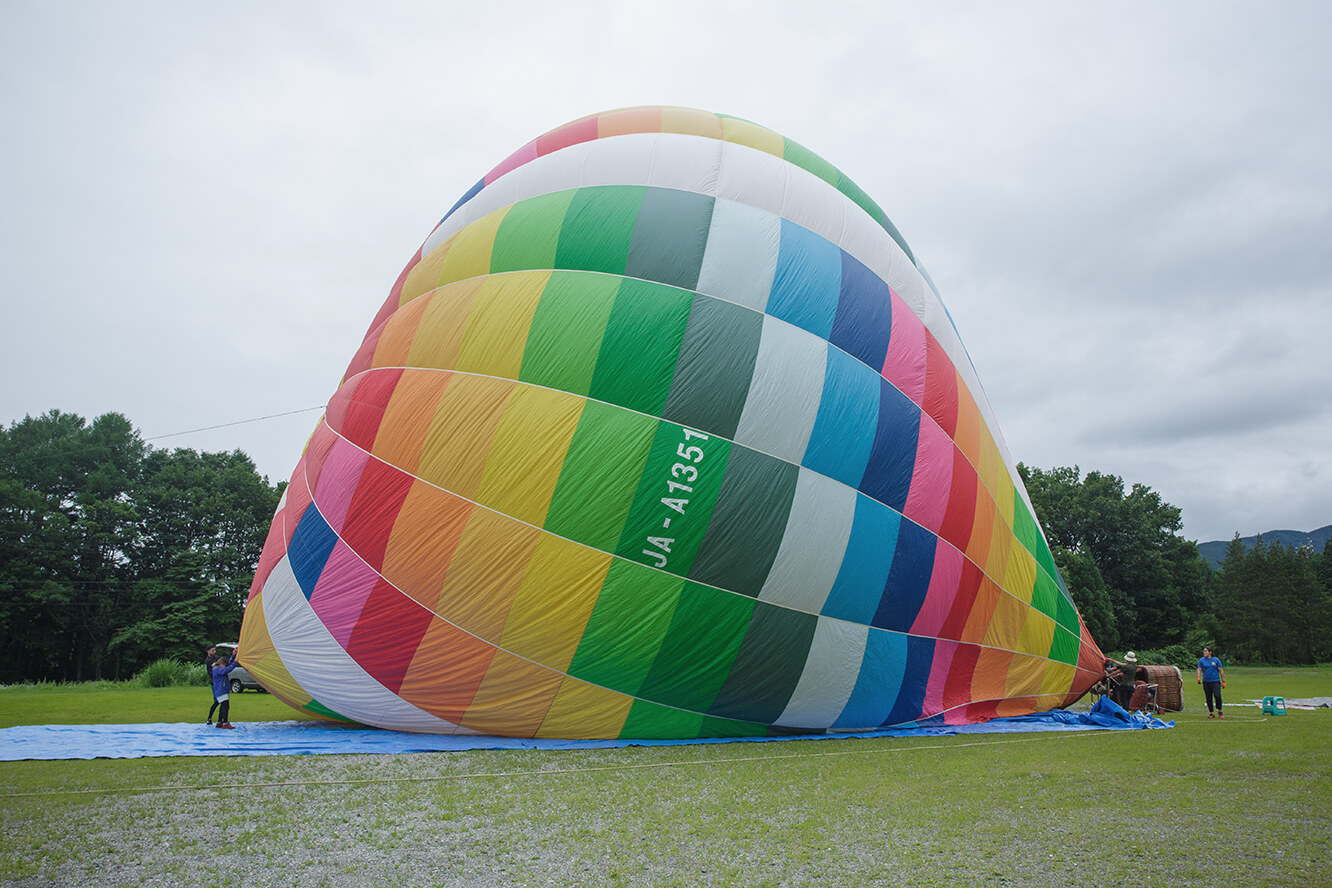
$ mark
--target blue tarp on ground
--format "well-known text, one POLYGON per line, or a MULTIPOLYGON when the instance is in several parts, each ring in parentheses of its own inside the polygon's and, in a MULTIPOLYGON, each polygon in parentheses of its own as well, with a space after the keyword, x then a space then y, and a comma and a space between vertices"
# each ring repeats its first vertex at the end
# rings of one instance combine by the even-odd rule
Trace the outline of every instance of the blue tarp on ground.
POLYGON ((779 737, 660 741, 624 740, 541 740, 480 736, 453 736, 397 732, 323 722, 295 721, 239 723, 233 731, 200 724, 66 725, 24 726, 0 729, 0 761, 189 756, 343 754, 437 752, 488 749, 535 749, 558 750, 732 742, 769 742, 796 739, 845 739, 849 737, 899 737, 1051 731, 1164 728, 1174 724, 1124 710, 1103 697, 1089 712, 1055 711, 1000 719, 973 725, 924 724, 856 734, 828 734, 779 737))

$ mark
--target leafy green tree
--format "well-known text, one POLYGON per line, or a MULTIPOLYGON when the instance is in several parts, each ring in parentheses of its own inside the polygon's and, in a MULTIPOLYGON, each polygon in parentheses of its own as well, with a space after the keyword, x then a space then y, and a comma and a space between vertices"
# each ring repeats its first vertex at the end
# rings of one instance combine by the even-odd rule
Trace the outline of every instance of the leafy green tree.
POLYGON ((0 641, 7 653, 0 661, 0 682, 33 679, 78 680, 128 674, 136 666, 169 654, 195 656, 206 641, 236 636, 241 607, 280 489, 272 488, 243 453, 199 454, 189 450, 157 451, 147 446, 125 416, 109 412, 90 423, 75 415, 54 410, 0 428, 0 641))
POLYGON ((135 498, 143 518, 138 560, 139 578, 134 586, 132 616, 116 636, 116 644, 139 662, 152 655, 186 658, 196 656, 203 643, 236 638, 247 592, 282 486, 273 489, 257 472, 250 458, 241 451, 202 454, 190 449, 152 451, 143 462, 143 479, 135 498))
POLYGON ((26 632, 22 659, 33 656, 45 658, 47 670, 62 662, 61 677, 74 680, 101 677, 120 597, 125 589, 135 540, 137 519, 131 494, 146 447, 126 417, 111 412, 88 424, 81 417, 52 410, 39 418, 28 417, 13 425, 0 439, 0 470, 11 494, 2 505, 8 522, 20 525, 5 570, 30 615, 44 621, 45 631, 26 632), (31 559, 32 552, 45 556, 44 562, 31 559), (15 494, 15 486, 27 493, 15 494))
MULTIPOLYGON (((1198 616, 1207 609, 1210 575, 1195 543, 1178 536, 1182 523, 1179 509, 1163 501, 1159 494, 1142 484, 1134 484, 1126 493, 1122 478, 1094 471, 1083 476, 1078 466, 1045 470, 1017 466, 1051 545, 1094 565, 1101 581, 1099 587, 1084 566, 1065 581, 1096 600, 1089 600, 1089 609, 1100 610, 1098 587, 1108 599, 1114 622, 1095 616, 1108 648, 1114 636, 1125 647, 1154 648, 1180 642, 1198 616)), ((1086 613, 1082 614, 1094 636, 1101 639, 1086 613)))

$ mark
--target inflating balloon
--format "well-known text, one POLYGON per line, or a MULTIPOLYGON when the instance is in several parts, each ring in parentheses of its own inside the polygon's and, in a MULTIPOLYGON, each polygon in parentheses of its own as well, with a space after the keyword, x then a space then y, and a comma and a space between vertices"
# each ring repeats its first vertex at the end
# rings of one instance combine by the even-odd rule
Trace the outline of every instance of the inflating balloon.
POLYGON ((432 232, 393 286, 308 443, 276 514, 249 597, 241 640, 242 662, 274 695, 318 715, 400 730, 573 738, 682 738, 849 731, 925 722, 970 722, 1052 708, 1075 699, 1100 677, 1101 660, 1060 577, 961 341, 932 283, 883 211, 836 168, 796 143, 747 121, 684 108, 632 108, 580 119, 529 142, 471 188, 432 232))

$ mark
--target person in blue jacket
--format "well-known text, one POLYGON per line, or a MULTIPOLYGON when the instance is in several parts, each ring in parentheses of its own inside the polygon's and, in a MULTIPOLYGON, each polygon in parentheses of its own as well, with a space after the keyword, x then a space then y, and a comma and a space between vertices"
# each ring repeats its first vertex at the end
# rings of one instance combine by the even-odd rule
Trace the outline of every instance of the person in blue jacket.
POLYGON ((211 670, 214 699, 219 705, 217 728, 230 729, 235 728, 229 721, 229 680, 228 675, 239 665, 235 658, 238 654, 233 654, 231 658, 224 654, 216 661, 211 670))
POLYGON ((1214 656, 1211 647, 1204 647, 1202 656, 1199 660, 1197 666, 1197 680, 1203 687, 1209 713, 1208 718, 1224 718, 1222 710, 1222 696, 1221 691, 1225 686, 1224 671, 1221 661, 1214 656))
POLYGON ((204 662, 206 675, 210 688, 210 696, 211 704, 206 721, 208 725, 213 724, 213 715, 217 711, 219 704, 211 689, 212 683, 212 670, 220 656, 217 651, 216 645, 209 647, 206 653, 204 662))

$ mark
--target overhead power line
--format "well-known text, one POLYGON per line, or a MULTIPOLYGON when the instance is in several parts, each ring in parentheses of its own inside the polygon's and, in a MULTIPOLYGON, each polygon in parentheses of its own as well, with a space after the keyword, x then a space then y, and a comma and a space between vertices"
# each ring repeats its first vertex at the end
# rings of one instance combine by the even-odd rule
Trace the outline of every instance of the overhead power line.
POLYGON ((226 423, 144 438, 145 441, 159 440, 206 431, 230 427, 309 412, 325 409, 325 405, 310 407, 226 423))

